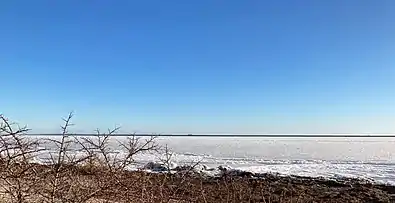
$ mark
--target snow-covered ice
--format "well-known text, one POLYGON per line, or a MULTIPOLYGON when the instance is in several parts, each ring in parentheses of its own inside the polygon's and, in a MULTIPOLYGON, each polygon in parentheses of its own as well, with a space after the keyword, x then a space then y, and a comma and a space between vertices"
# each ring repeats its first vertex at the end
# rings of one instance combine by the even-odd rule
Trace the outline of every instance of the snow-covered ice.
MULTIPOLYGON (((259 173, 270 172, 276 172, 286 175, 297 175, 317 177, 318 176, 329 177, 354 177, 371 179, 383 183, 387 183, 395 185, 395 138, 288 138, 266 138, 217 137, 159 137, 157 141, 163 145, 167 144, 174 154, 172 157, 172 167, 179 165, 193 164, 197 162, 209 168, 214 168, 221 165, 236 169, 259 173)), ((136 156, 137 163, 136 168, 144 166, 147 162, 156 162, 161 158, 161 154, 143 154, 136 156)), ((124 137, 117 137, 121 141, 124 137)))

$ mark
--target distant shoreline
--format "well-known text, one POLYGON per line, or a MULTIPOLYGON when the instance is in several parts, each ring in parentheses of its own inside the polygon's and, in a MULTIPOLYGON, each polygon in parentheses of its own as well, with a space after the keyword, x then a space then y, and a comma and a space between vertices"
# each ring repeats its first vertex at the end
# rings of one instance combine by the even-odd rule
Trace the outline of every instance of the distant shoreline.
MULTIPOLYGON (((112 136, 136 136, 145 137, 149 136, 166 137, 238 137, 242 138, 249 137, 259 137, 276 138, 289 137, 293 138, 297 137, 310 138, 395 138, 394 134, 379 135, 381 134, 374 135, 358 134, 315 134, 317 135, 311 134, 255 134, 139 134, 113 134, 112 136)), ((57 133, 36 133, 32 134, 25 134, 31 136, 60 136, 63 134, 57 133)), ((88 133, 76 133, 67 135, 74 136, 95 136, 98 134, 88 133)))

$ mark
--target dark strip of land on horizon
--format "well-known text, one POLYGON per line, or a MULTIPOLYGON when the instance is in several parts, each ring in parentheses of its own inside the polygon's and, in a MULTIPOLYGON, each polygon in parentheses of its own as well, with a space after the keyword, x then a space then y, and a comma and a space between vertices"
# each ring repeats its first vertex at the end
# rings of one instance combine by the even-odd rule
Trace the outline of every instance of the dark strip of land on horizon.
MULTIPOLYGON (((112 136, 136 136, 145 137, 149 136, 166 137, 242 137, 264 137, 273 138, 290 137, 295 138, 295 137, 318 138, 334 138, 338 137, 349 138, 366 138, 370 137, 375 138, 389 138, 394 137, 395 139, 395 134, 381 135, 377 135, 355 134, 316 134, 318 135, 310 134, 282 134, 284 135, 278 134, 241 134, 139 134, 112 134, 112 136)), ((41 134, 26 134, 32 136, 63 136, 59 133, 43 133, 41 134)), ((79 136, 95 136, 98 134, 78 133, 73 134, 68 134, 66 135, 79 136)))

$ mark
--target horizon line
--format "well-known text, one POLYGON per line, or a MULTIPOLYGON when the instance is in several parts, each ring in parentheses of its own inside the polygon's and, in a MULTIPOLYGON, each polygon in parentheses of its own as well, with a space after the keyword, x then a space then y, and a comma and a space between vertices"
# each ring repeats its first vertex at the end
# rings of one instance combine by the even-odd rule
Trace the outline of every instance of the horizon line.
MULTIPOLYGON (((214 133, 210 134, 164 134, 150 133, 152 134, 146 133, 128 133, 130 134, 122 133, 118 133, 116 134, 112 134, 112 136, 139 136, 144 137, 148 136, 167 137, 313 137, 341 137, 352 137, 356 138, 361 137, 359 138, 368 137, 374 137, 378 138, 383 137, 383 138, 388 137, 395 137, 395 134, 223 134, 225 133, 217 134, 214 133)), ((63 133, 33 133, 25 135, 32 136, 61 136, 63 133)), ((94 136, 99 135, 94 133, 69 133, 65 135, 82 136, 94 136)), ((100 135, 105 135, 101 133, 100 135)))

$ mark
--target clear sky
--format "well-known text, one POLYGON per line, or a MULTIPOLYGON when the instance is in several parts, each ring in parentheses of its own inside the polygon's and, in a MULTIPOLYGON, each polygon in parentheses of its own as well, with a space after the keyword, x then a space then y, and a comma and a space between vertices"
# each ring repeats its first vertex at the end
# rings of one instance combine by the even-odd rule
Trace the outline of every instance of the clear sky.
POLYGON ((245 0, 241 1, 200 0, 196 1, 175 0, 171 1, 155 0, 142 1, 122 0, 115 1, 47 0, 28 1, 15 0, 0 2, 0 74, 1 82, 0 111, 12 119, 41 132, 54 132, 61 123, 60 118, 67 115, 70 110, 75 112, 75 130, 89 132, 97 128, 107 129, 119 124, 124 131, 167 133, 395 133, 395 0, 341 0, 319 1, 314 0, 288 1, 245 0))

